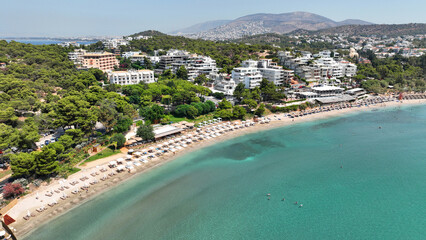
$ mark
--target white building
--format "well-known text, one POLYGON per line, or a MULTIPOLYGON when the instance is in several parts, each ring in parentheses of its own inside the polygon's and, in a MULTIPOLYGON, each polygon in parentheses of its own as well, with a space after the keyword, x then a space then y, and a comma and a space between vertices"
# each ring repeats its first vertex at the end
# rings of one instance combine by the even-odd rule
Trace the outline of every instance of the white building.
POLYGON ((245 88, 250 89, 252 89, 256 87, 259 87, 262 80, 262 76, 260 72, 257 68, 249 67, 241 67, 237 68, 234 68, 232 72, 232 78, 238 86, 239 83, 243 83, 245 84, 245 88))
POLYGON ((312 87, 312 91, 318 95, 319 97, 323 97, 334 96, 342 94, 344 89, 342 88, 337 87, 333 86, 319 86, 315 87, 312 87))
POLYGON ((136 54, 129 57, 129 58, 132 63, 136 62, 140 61, 138 62, 144 63, 144 59, 148 57, 147 56, 143 54, 139 54, 141 53, 137 54, 136 54))
POLYGON ((141 52, 142 51, 128 51, 130 52, 125 52, 120 55, 124 58, 128 58, 135 55, 139 55, 141 52))
POLYGON ((119 47, 119 46, 123 46, 128 45, 129 42, 125 39, 119 38, 115 38, 117 39, 110 39, 104 40, 102 41, 105 48, 111 49, 115 49, 119 47))
POLYGON ((245 68, 252 69, 256 69, 260 72, 261 76, 269 81, 274 83, 275 85, 280 86, 289 81, 294 75, 294 71, 289 71, 285 70, 280 66, 276 65, 276 63, 273 63, 271 59, 264 59, 257 61, 251 60, 247 60, 242 62, 242 67, 245 68))
POLYGON ((69 52, 68 54, 68 58, 76 65, 82 65, 83 61, 82 62, 83 58, 82 57, 87 51, 83 49, 76 49, 72 52, 69 52))
POLYGON ((109 72, 108 75, 109 80, 111 84, 127 85, 136 84, 141 83, 139 82, 149 83, 153 83, 155 82, 154 73, 152 70, 147 70, 143 69, 145 70, 141 70, 117 71, 109 72))
POLYGON ((302 52, 301 55, 297 57, 289 52, 279 52, 278 54, 281 64, 289 68, 294 70, 296 74, 308 81, 324 81, 332 79, 334 80, 340 78, 348 77, 352 77, 356 75, 357 69, 356 65, 351 63, 347 61, 337 61, 333 58, 331 58, 331 51, 325 50, 313 56, 320 58, 315 60, 312 56, 306 53, 302 52))
POLYGON ((214 86, 214 90, 216 90, 225 94, 226 95, 233 95, 233 93, 235 89, 237 84, 231 79, 229 80, 222 79, 224 80, 216 82, 214 86))
POLYGON ((284 73, 283 69, 267 68, 259 68, 260 74, 261 72, 262 77, 268 80, 278 86, 280 86, 284 84, 284 73))
POLYGON ((178 61, 172 63, 173 71, 175 72, 182 66, 183 66, 187 69, 188 75, 188 80, 192 81, 197 77, 202 74, 209 76, 207 75, 218 73, 219 70, 216 65, 216 61, 211 58, 207 56, 199 56, 195 54, 193 54, 188 58, 184 60, 178 61))

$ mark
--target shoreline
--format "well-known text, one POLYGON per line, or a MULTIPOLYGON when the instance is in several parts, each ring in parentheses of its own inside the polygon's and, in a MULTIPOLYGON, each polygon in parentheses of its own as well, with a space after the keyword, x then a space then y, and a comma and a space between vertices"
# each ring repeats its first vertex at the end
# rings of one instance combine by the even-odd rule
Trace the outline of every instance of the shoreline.
POLYGON ((94 161, 89 167, 83 166, 82 171, 69 176, 68 181, 76 180, 89 186, 88 191, 81 191, 76 194, 69 193, 76 188, 72 186, 61 191, 55 190, 61 186, 60 180, 53 180, 50 184, 41 186, 35 191, 21 198, 17 204, 7 213, 17 221, 9 226, 16 228, 15 234, 20 238, 26 237, 33 231, 52 220, 85 203, 123 183, 139 175, 192 152, 213 145, 213 144, 256 132, 308 122, 326 119, 352 113, 370 111, 374 109, 426 104, 426 100, 420 100, 404 100, 403 102, 395 101, 380 103, 374 105, 348 108, 318 113, 292 119, 284 117, 282 113, 272 114, 266 117, 271 118, 271 122, 266 124, 259 124, 234 131, 230 131, 218 137, 193 143, 183 150, 179 151, 174 154, 169 152, 153 159, 139 167, 136 167, 136 171, 132 173, 122 172, 112 176, 108 176, 106 180, 99 180, 97 184, 89 185, 89 181, 100 178, 104 175, 116 170, 114 167, 112 170, 107 167, 108 171, 104 173, 101 172, 93 177, 89 174, 102 169, 91 165, 107 164, 109 160, 94 161), (45 191, 55 189, 52 197, 45 196, 45 191), (27 213, 28 209, 33 216, 28 220, 22 219, 27 213), (42 205, 48 208, 42 212, 37 212, 36 209, 42 205), (84 176, 88 176, 91 180, 83 181, 79 180, 84 176), (58 201, 53 207, 46 206, 53 201, 58 201), (274 115, 281 118, 281 120, 274 120, 274 115), (68 197, 63 197, 65 192, 68 197), (61 195, 65 200, 60 199, 61 195))

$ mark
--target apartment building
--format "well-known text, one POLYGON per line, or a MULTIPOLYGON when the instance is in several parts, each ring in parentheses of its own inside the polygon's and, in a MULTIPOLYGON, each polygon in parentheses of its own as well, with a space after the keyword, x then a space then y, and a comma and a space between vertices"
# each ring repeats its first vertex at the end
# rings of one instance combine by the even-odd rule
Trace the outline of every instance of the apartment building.
POLYGON ((168 51, 166 55, 160 56, 159 67, 159 69, 163 70, 172 69, 172 64, 178 62, 186 61, 189 57, 190 56, 189 52, 180 50, 172 49, 168 51))
POLYGON ((114 54, 107 52, 95 52, 91 53, 86 53, 81 56, 82 60, 82 66, 88 68, 96 68, 105 71, 113 70, 114 66, 118 66, 119 62, 114 54))
POLYGON ((141 54, 141 51, 128 51, 130 52, 125 52, 120 55, 124 58, 128 58, 132 56, 141 54))
POLYGON ((188 80, 192 81, 197 77, 202 74, 209 76, 207 75, 218 73, 219 69, 217 68, 216 61, 209 57, 205 56, 199 56, 195 54, 189 56, 186 60, 177 61, 173 63, 172 64, 172 68, 175 73, 181 66, 183 66, 187 69, 188 75, 188 80))
POLYGON ((125 39, 119 38, 115 38, 117 39, 111 39, 103 40, 102 42, 105 48, 110 49, 115 49, 121 47, 119 46, 124 46, 129 44, 129 42, 125 39))
POLYGON ((87 51, 83 49, 76 49, 72 52, 69 52, 68 54, 68 58, 76 65, 81 66, 83 63, 83 59, 82 57, 87 51))
POLYGON ((352 77, 356 75, 357 69, 356 65, 351 63, 347 61, 336 61, 334 58, 330 57, 331 51, 326 50, 314 55, 318 59, 314 59, 313 56, 306 53, 300 54, 299 53, 297 57, 289 52, 279 52, 278 54, 281 64, 293 70, 298 75, 308 81, 323 81, 347 77, 352 77))
POLYGON ((252 60, 247 60, 242 62, 242 67, 245 68, 254 68, 258 69, 258 70, 262 76, 262 78, 264 78, 278 86, 280 86, 284 84, 289 82, 290 80, 294 75, 294 71, 290 70, 285 70, 280 66, 279 66, 270 59, 262 59, 258 61, 252 60))
POLYGON ((130 70, 128 71, 117 71, 109 72, 108 74, 108 78, 111 84, 128 85, 135 84, 139 84, 140 82, 147 83, 151 83, 155 82, 154 73, 152 70, 130 70))
POLYGON ((262 80, 262 76, 260 71, 256 68, 250 67, 241 67, 237 68, 234 68, 232 72, 232 78, 238 86, 239 83, 244 83, 246 89, 252 89, 256 87, 259 87, 262 80))

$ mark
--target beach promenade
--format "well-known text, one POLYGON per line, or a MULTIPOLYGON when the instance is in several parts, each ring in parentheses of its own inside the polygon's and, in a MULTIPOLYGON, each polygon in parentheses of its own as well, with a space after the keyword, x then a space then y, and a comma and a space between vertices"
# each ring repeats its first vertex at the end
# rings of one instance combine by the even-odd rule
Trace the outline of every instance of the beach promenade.
POLYGON ((47 184, 41 186, 35 191, 21 198, 15 206, 6 213, 17 221, 11 225, 19 237, 22 237, 42 224, 52 220, 56 217, 104 192, 118 186, 126 180, 179 157, 212 144, 246 134, 299 123, 307 121, 314 121, 358 111, 370 111, 377 108, 386 107, 397 107, 410 104, 425 104, 426 100, 406 100, 402 102, 391 99, 376 101, 367 101, 349 104, 339 104, 331 106, 311 109, 301 112, 287 114, 279 113, 266 116, 257 122, 245 121, 220 122, 189 131, 181 135, 145 146, 140 149, 135 149, 131 156, 114 156, 115 160, 111 158, 98 160, 85 167, 79 172, 72 175, 67 179, 56 179, 47 184))

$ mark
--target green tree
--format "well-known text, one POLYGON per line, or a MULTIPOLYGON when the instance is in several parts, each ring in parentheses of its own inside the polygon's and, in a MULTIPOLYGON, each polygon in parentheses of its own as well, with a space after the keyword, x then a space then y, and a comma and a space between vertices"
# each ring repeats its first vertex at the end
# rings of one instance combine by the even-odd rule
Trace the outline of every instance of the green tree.
POLYGON ((142 108, 140 111, 140 115, 146 119, 144 120, 148 120, 152 122, 155 122, 159 120, 164 117, 164 108, 156 104, 151 105, 153 106, 142 108))
POLYGON ((244 83, 239 83, 236 87, 233 93, 233 95, 238 101, 242 101, 241 100, 243 96, 243 92, 245 91, 245 87, 244 83))
POLYGON ((64 146, 65 149, 69 149, 73 147, 72 146, 76 143, 73 141, 73 137, 70 135, 65 134, 61 136, 58 140, 59 143, 63 146, 64 146))
POLYGON ((153 127, 150 125, 144 125, 146 124, 142 125, 137 129, 137 136, 142 138, 143 139, 147 141, 148 140, 153 140, 155 139, 155 135, 153 131, 153 127))
POLYGON ((117 119, 118 121, 119 114, 116 108, 116 104, 114 100, 110 99, 104 99, 99 103, 98 114, 98 121, 102 123, 105 127, 107 132, 111 131, 111 130, 117 123, 117 119))
POLYGON ((93 127, 97 120, 97 117, 95 113, 91 108, 90 103, 84 100, 77 96, 68 96, 58 101, 57 106, 55 112, 55 117, 54 124, 59 127, 73 126, 77 128, 81 128, 86 133, 91 131, 93 127))
POLYGON ((187 80, 188 78, 188 74, 187 69, 183 66, 181 66, 176 72, 177 79, 178 78, 183 80, 187 80))
POLYGON ((256 109, 258 105, 258 104, 255 100, 251 99, 244 99, 242 102, 242 104, 247 104, 250 109, 256 109))
POLYGON ((54 148, 44 147, 46 148, 43 148, 42 152, 37 153, 35 157, 35 171, 36 175, 43 177, 45 177, 57 173, 59 169, 59 165, 57 161, 56 160, 56 154, 57 154, 54 148))
POLYGON ((128 131, 133 123, 132 119, 128 118, 130 117, 125 116, 122 114, 120 114, 120 115, 115 126, 114 127, 114 131, 118 133, 122 133, 128 131))
POLYGON ((218 110, 215 114, 215 117, 219 117, 223 119, 227 119, 228 120, 233 118, 233 114, 231 109, 222 109, 218 110))
POLYGON ((208 100, 204 103, 209 106, 209 112, 211 112, 215 111, 216 107, 215 103, 212 101, 208 100))
POLYGON ((246 112, 245 108, 237 105, 238 106, 234 106, 233 111, 233 117, 237 119, 243 119, 245 117, 246 113, 246 112))
POLYGON ((207 78, 205 74, 201 74, 194 79, 194 83, 199 85, 203 85, 207 82, 208 82, 209 79, 207 78))
POLYGON ((190 105, 186 112, 186 116, 189 118, 194 119, 197 115, 198 117, 199 113, 197 109, 198 108, 194 108, 196 107, 190 105))
POLYGON ((265 105, 262 103, 261 103, 257 110, 255 112, 256 115, 261 116, 264 114, 265 110, 265 105))
POLYGON ((11 169, 13 173, 13 177, 29 177, 33 175, 34 174, 35 166, 35 155, 30 153, 20 153, 18 154, 11 154, 10 157, 10 161, 11 169))
POLYGON ((220 103, 219 101, 218 108, 219 109, 230 109, 232 108, 232 104, 224 98, 220 103))
POLYGON ((118 134, 114 134, 111 138, 110 141, 111 143, 115 143, 116 148, 122 148, 124 145, 126 141, 126 139, 123 134, 119 133, 116 133, 118 134))
POLYGON ((144 57, 144 62, 143 64, 146 69, 150 69, 152 70, 154 69, 151 60, 146 57, 144 57))

